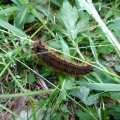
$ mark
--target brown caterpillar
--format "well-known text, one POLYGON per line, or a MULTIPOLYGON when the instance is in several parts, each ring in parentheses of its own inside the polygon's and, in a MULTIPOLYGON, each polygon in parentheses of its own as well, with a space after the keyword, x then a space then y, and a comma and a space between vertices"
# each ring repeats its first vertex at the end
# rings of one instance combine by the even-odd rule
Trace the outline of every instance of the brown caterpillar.
POLYGON ((68 60, 63 59, 59 56, 54 53, 48 48, 44 42, 40 41, 37 41, 33 43, 33 47, 32 49, 36 55, 38 59, 50 67, 51 67, 56 70, 62 73, 67 74, 73 76, 79 76, 84 75, 88 73, 93 71, 93 67, 87 64, 75 64, 77 63, 66 61, 68 60))

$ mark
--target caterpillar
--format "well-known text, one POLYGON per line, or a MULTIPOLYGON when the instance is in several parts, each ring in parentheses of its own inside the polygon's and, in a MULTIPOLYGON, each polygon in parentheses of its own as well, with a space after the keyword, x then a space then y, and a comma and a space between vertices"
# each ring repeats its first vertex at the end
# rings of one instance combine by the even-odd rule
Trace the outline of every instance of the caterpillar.
POLYGON ((49 48, 43 41, 35 41, 32 46, 32 50, 36 55, 38 59, 39 60, 46 64, 48 66, 62 73, 72 76, 79 76, 87 74, 93 71, 93 67, 91 65, 78 63, 80 64, 72 62, 66 60, 62 58, 51 50, 49 48))

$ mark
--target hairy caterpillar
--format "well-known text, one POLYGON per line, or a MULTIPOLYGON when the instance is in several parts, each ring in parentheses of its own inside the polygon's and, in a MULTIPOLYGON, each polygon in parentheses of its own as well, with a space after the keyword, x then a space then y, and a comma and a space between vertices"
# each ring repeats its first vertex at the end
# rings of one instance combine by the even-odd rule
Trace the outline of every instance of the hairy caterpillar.
POLYGON ((79 64, 72 62, 66 60, 57 55, 47 47, 45 43, 41 41, 35 41, 33 44, 32 50, 33 50, 36 55, 38 59, 50 67, 51 67, 56 70, 62 73, 67 74, 73 76, 79 76, 84 75, 88 73, 93 71, 93 67, 87 64, 79 64))

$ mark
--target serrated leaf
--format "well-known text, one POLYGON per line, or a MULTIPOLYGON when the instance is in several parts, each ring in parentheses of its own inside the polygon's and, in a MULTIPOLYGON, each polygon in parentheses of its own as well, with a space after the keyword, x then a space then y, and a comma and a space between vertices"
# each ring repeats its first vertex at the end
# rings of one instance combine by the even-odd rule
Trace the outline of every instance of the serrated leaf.
POLYGON ((78 33, 85 29, 89 27, 89 16, 84 13, 83 12, 83 16, 81 16, 79 21, 78 22, 76 26, 76 32, 78 33))
POLYGON ((71 94, 76 97, 80 98, 83 103, 87 105, 89 105, 96 104, 97 100, 99 97, 99 95, 97 94, 88 96, 89 94, 89 89, 85 87, 81 87, 81 89, 80 90, 76 90, 72 91, 72 93, 71 94))
POLYGON ((72 7, 68 1, 66 0, 63 2, 63 5, 61 9, 60 16, 61 19, 65 26, 68 30, 72 28, 75 28, 75 24, 78 18, 78 15, 76 7, 72 7))
POLYGON ((90 92, 88 88, 85 87, 81 87, 79 97, 82 99, 80 100, 86 101, 87 97, 88 97, 89 93, 90 92))
POLYGON ((99 97, 99 95, 97 94, 93 94, 95 95, 91 95, 87 98, 86 105, 91 105, 96 104, 99 97))
POLYGON ((76 90, 72 91, 72 93, 71 94, 76 97, 80 98, 83 102, 85 102, 89 94, 89 89, 85 87, 81 87, 81 89, 80 90, 76 90))
POLYGON ((58 20, 62 22, 65 28, 64 33, 65 34, 70 37, 70 38, 74 40, 77 36, 76 27, 76 23, 78 19, 78 15, 76 7, 72 7, 70 3, 66 0, 63 2, 63 5, 60 12, 59 11, 57 18, 58 16, 58 20))

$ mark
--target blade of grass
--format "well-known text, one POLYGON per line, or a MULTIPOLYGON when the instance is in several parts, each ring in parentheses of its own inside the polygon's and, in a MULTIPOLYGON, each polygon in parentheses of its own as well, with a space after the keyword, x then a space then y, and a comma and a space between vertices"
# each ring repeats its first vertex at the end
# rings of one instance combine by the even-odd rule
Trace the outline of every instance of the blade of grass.
POLYGON ((22 38, 27 38, 27 36, 24 32, 12 25, 5 21, 1 19, 0 20, 0 26, 1 26, 6 29, 10 31, 16 36, 22 38))
POLYGON ((32 14, 41 22, 42 22, 42 23, 46 28, 50 34, 54 37, 55 37, 54 33, 46 26, 47 21, 43 20, 39 13, 36 11, 32 5, 30 5, 29 8, 30 9, 32 14))
POLYGON ((54 89, 50 89, 48 90, 33 91, 29 91, 22 93, 10 94, 6 94, 0 95, 0 99, 3 99, 15 97, 28 96, 37 95, 50 93, 54 91, 54 89))
POLYGON ((9 73, 12 77, 18 87, 22 89, 22 91, 26 92, 26 88, 25 90, 22 85, 20 83, 18 79, 16 79, 16 78, 13 74, 11 70, 8 68, 8 71, 9 73))
POLYGON ((12 12, 16 12, 20 10, 20 8, 16 6, 12 7, 10 7, 3 10, 0 10, 0 15, 3 15, 9 13, 10 15, 10 11, 12 14, 12 12))
POLYGON ((100 27, 104 33, 105 35, 108 39, 111 44, 115 44, 116 48, 115 46, 115 49, 119 56, 120 56, 120 45, 115 37, 105 24, 99 15, 97 11, 94 6, 90 0, 86 1, 87 0, 77 0, 77 2, 79 5, 80 6, 84 9, 91 15, 92 15, 92 16, 98 23, 100 27))
POLYGON ((21 61, 16 58, 14 58, 15 60, 19 62, 23 65, 30 70, 35 74, 37 75, 44 80, 50 84, 58 90, 64 94, 71 100, 76 104, 79 106, 93 118, 93 120, 97 120, 95 116, 93 115, 91 111, 88 111, 85 107, 80 104, 66 93, 63 91, 62 91, 57 87, 59 86, 56 86, 48 80, 35 71, 25 64, 21 62, 21 61))
POLYGON ((82 82, 78 82, 78 84, 82 86, 86 86, 88 88, 92 90, 105 91, 118 91, 119 93, 120 89, 120 84, 104 83, 88 83, 82 82))
POLYGON ((90 46, 92 46, 91 49, 93 55, 95 60, 98 61, 98 56, 95 45, 94 44, 93 40, 89 37, 90 46))

